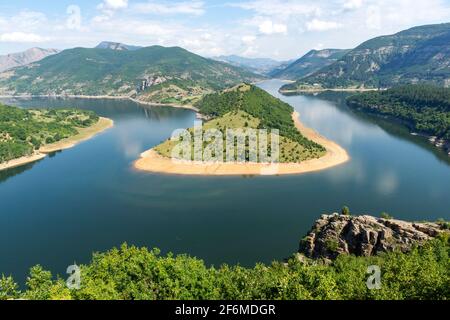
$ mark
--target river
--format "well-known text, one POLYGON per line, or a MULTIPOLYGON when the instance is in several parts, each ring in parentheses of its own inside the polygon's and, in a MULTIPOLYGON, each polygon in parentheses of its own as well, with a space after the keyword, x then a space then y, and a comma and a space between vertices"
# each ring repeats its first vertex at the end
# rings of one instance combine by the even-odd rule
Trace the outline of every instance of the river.
POLYGON ((404 128, 381 120, 354 113, 346 107, 343 101, 345 94, 334 93, 315 96, 283 96, 277 93, 282 82, 271 80, 258 84, 261 88, 289 103, 299 112, 304 123, 347 149, 352 159, 344 165, 323 171, 294 176, 234 177, 198 177, 161 175, 135 171, 131 166, 139 154, 166 139, 174 129, 191 127, 195 120, 195 112, 175 108, 142 106, 130 101, 35 98, 26 100, 3 99, 2 102, 25 107, 75 107, 92 110, 115 121, 115 127, 83 143, 33 164, 0 172, 0 273, 11 274, 22 284, 29 268, 38 263, 54 273, 64 275, 67 266, 74 263, 88 263, 93 251, 104 251, 125 242, 139 246, 158 247, 164 252, 187 253, 217 266, 223 263, 251 266, 257 263, 283 259, 297 250, 298 243, 320 214, 337 211, 344 205, 349 206, 352 213, 378 215, 384 211, 399 219, 422 220, 450 219, 450 163, 447 156, 431 147, 423 139, 409 135, 404 128))

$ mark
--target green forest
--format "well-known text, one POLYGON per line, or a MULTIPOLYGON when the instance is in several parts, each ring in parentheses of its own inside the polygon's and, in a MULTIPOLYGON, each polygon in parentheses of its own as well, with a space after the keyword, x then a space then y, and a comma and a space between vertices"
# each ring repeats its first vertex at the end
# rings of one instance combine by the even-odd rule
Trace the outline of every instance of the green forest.
POLYGON ((445 300, 450 298, 450 280, 449 239, 447 235, 427 242, 423 247, 415 248, 410 253, 392 252, 370 257, 340 256, 330 264, 315 260, 292 258, 287 262, 274 262, 270 265, 256 264, 253 268, 225 265, 219 267, 207 266, 202 260, 186 255, 161 255, 158 249, 150 250, 124 244, 105 253, 94 253, 91 263, 81 266, 80 289, 69 289, 64 279, 53 277, 51 273, 38 265, 30 269, 24 290, 20 291, 18 285, 11 276, 2 275, 0 279, 0 300, 12 299, 53 300, 65 299, 86 300, 131 300, 242 299, 246 300, 261 299, 301 300, 308 299, 340 299, 344 300, 391 299, 430 299, 445 300), (368 289, 366 283, 369 276, 366 269, 371 265, 378 265, 382 272, 380 289, 368 289))
POLYGON ((406 85, 397 87, 384 91, 369 92, 358 94, 351 96, 347 99, 347 104, 351 107, 366 112, 393 117, 405 121, 411 125, 413 130, 423 132, 446 140, 450 140, 450 88, 444 88, 428 85, 406 85))
POLYGON ((53 143, 77 134, 77 128, 83 128, 88 127, 98 122, 99 118, 94 112, 74 109, 24 109, 0 104, 0 163, 24 156, 31 155, 43 145, 53 143))

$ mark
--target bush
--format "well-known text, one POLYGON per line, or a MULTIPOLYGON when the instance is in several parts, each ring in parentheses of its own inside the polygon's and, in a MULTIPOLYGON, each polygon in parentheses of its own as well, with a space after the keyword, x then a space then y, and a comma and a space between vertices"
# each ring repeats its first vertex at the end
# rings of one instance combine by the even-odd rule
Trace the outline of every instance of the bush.
POLYGON ((94 254, 92 262, 81 267, 81 289, 68 290, 61 279, 53 280, 50 272, 44 270, 39 266, 32 268, 27 283, 27 290, 23 293, 19 293, 12 279, 3 277, 0 281, 0 297, 22 297, 28 299, 133 299, 165 300, 204 299, 397 299, 450 299, 450 285, 449 240, 447 236, 430 241, 421 248, 414 248, 410 253, 392 252, 373 257, 340 256, 329 265, 307 259, 302 262, 293 258, 287 264, 275 262, 270 265, 258 264, 253 268, 223 265, 219 269, 205 266, 203 261, 186 255, 172 256, 174 255, 160 256, 159 249, 150 250, 124 245, 106 252, 94 254), (382 272, 382 286, 380 290, 369 290, 366 285, 367 269, 370 265, 378 265, 382 272))
POLYGON ((393 217, 387 213, 386 212, 382 212, 380 216, 380 217, 384 219, 389 220, 393 219, 393 217))
POLYGON ((343 215, 350 216, 350 210, 348 206, 344 206, 341 211, 342 216, 343 215))

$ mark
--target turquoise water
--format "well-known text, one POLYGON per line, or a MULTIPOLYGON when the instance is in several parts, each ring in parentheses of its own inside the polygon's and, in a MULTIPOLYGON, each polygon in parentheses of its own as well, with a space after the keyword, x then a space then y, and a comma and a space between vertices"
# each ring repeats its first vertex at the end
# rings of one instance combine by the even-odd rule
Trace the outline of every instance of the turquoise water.
POLYGON ((270 177, 184 177, 144 173, 133 170, 132 163, 141 153, 169 137, 174 129, 192 126, 196 116, 192 111, 162 107, 142 107, 130 101, 41 99, 2 101, 25 107, 47 106, 56 107, 76 107, 94 110, 99 114, 114 119, 115 127, 83 143, 33 164, 0 173, 0 273, 13 274, 18 281, 23 282, 29 267, 39 263, 54 273, 64 275, 66 267, 74 262, 87 264, 93 251, 103 251, 126 242, 135 245, 160 248, 164 252, 187 253, 205 260, 209 264, 234 263, 250 266, 257 262, 268 262, 285 258, 298 249, 298 242, 320 214, 335 211, 347 204, 355 214, 367 213, 377 215, 385 211, 397 218, 411 220, 450 219, 450 167, 448 157, 432 148, 423 140, 411 136, 402 128, 380 120, 351 112, 342 101, 343 94, 331 94, 316 96, 279 96, 277 92, 282 83, 274 80, 261 83, 261 87, 291 104, 300 112, 303 122, 346 148, 352 158, 347 164, 324 171, 296 176, 270 177))

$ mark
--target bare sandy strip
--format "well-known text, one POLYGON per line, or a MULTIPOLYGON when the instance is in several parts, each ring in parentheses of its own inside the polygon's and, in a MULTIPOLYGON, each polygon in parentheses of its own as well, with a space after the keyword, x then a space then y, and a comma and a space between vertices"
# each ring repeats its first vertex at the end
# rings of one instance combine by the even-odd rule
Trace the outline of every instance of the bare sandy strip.
POLYGON ((98 122, 90 127, 84 128, 79 128, 78 131, 79 133, 73 136, 59 141, 55 143, 45 145, 40 148, 38 152, 46 154, 74 147, 77 144, 83 141, 87 140, 91 138, 97 134, 107 129, 113 127, 114 123, 112 119, 100 117, 98 122))
POLYGON ((42 153, 37 152, 29 156, 26 156, 14 159, 7 162, 1 163, 0 164, 0 171, 12 168, 17 167, 30 163, 40 160, 46 157, 46 154, 42 154, 42 153))
POLYGON ((112 127, 114 123, 111 119, 100 117, 98 122, 90 127, 78 129, 79 133, 76 135, 52 144, 45 145, 40 148, 39 151, 30 156, 26 156, 11 160, 0 164, 0 171, 11 168, 20 166, 40 160, 46 157, 48 153, 50 153, 70 148, 83 141, 87 140, 91 138, 97 134, 107 129, 112 127))
POLYGON ((168 158, 162 156, 152 149, 141 154, 141 158, 134 162, 134 167, 139 170, 157 173, 161 173, 181 175, 215 175, 220 176, 243 175, 281 175, 298 174, 322 170, 343 164, 350 159, 349 155, 342 147, 320 135, 312 129, 306 127, 300 122, 298 113, 294 112, 292 116, 296 126, 301 133, 307 138, 320 144, 326 148, 327 152, 324 156, 318 159, 313 159, 297 163, 281 163, 272 168, 264 164, 258 163, 197 163, 193 162, 177 163, 168 158))

